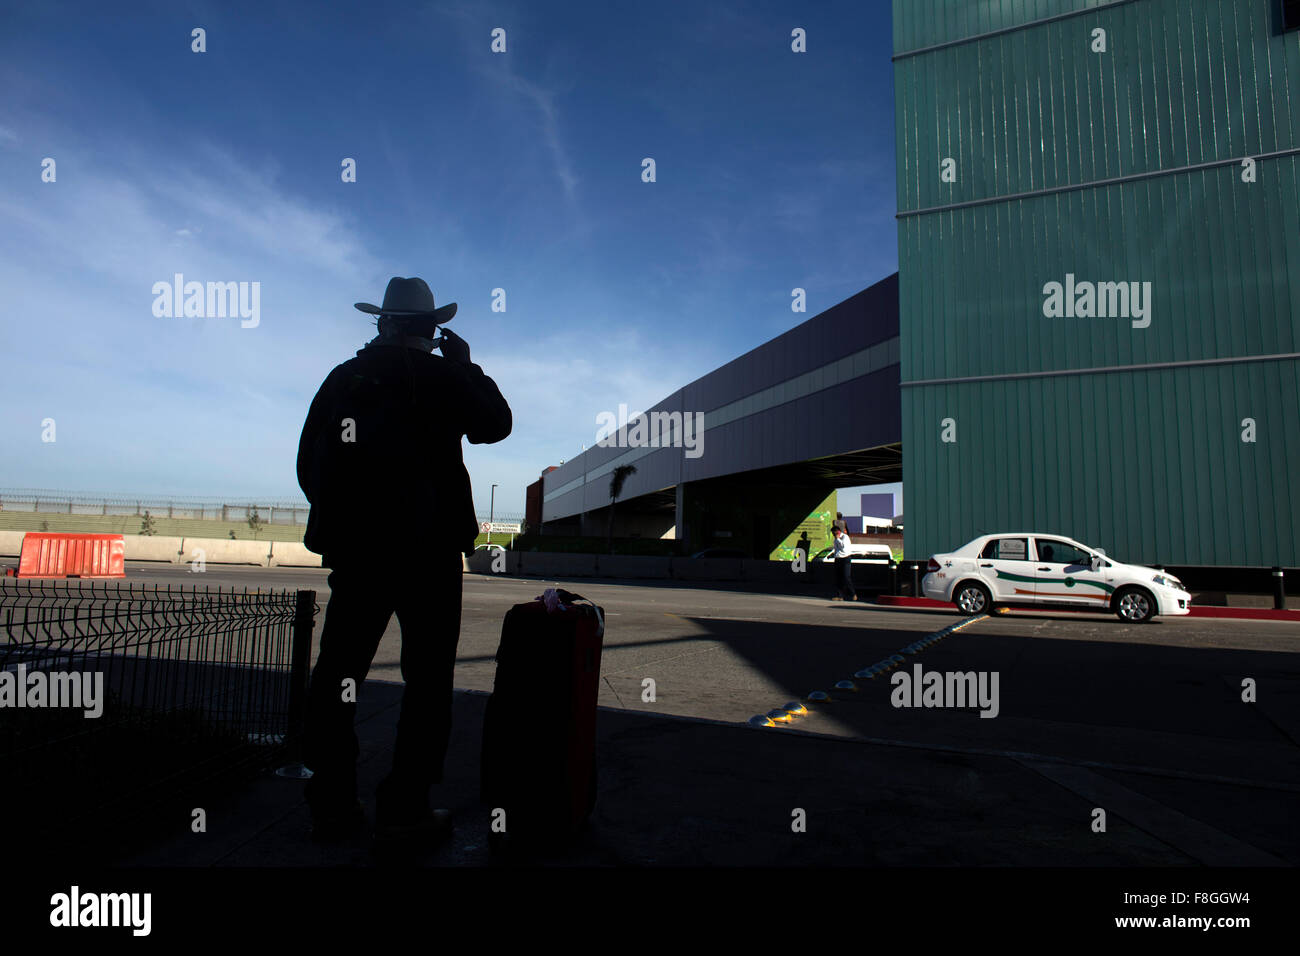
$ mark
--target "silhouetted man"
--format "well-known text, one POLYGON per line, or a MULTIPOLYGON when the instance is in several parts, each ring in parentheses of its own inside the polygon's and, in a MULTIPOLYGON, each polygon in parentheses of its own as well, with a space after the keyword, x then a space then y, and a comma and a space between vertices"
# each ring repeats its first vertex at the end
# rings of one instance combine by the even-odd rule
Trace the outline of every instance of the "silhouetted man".
POLYGON ((376 837, 397 839, 444 834, 450 827, 450 812, 429 810, 429 789, 440 780, 450 732, 453 677, 461 614, 462 552, 472 551, 478 528, 460 442, 463 435, 473 444, 499 442, 512 432, 512 412, 492 379, 473 363, 465 340, 437 327, 455 316, 456 303, 437 308, 428 285, 419 278, 392 278, 381 307, 357 302, 357 309, 378 316, 378 336, 328 375, 312 403, 301 437, 297 461, 298 480, 311 505, 305 537, 306 547, 322 555, 331 592, 309 693, 304 761, 314 774, 306 786, 315 840, 326 841, 358 834, 365 821, 357 796, 355 702, 391 616, 396 612, 402 631, 401 672, 405 682, 392 767, 376 793, 376 837))

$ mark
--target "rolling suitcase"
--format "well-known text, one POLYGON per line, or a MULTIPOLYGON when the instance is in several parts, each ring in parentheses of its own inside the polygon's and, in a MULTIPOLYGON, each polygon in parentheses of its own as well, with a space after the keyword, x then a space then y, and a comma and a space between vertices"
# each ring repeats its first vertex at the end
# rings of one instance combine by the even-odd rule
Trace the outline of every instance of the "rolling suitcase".
POLYGON ((580 596, 564 590, 551 589, 534 601, 513 606, 504 619, 493 690, 485 709, 481 761, 481 796, 493 810, 492 848, 554 848, 564 844, 583 828, 594 806, 596 794, 595 728, 604 628, 604 610, 580 596), (504 832, 498 832, 498 810, 504 811, 504 832))

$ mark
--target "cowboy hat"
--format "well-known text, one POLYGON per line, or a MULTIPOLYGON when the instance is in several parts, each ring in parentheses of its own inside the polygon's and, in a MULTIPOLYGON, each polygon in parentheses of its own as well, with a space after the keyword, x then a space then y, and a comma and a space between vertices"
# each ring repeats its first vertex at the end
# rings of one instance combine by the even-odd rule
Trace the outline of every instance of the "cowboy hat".
POLYGON ((457 303, 451 303, 440 308, 436 307, 434 297, 428 285, 423 279, 393 277, 387 286, 382 307, 367 303, 353 303, 356 309, 374 315, 433 319, 434 325, 449 322, 457 312, 457 303))

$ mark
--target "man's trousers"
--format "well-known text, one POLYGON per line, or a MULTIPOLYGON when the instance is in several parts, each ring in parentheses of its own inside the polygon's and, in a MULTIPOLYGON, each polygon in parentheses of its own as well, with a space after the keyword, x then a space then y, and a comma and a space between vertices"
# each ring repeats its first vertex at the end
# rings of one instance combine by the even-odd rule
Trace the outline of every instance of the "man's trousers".
POLYGON ((353 724, 365 680, 391 616, 396 613, 401 629, 401 673, 405 683, 390 775, 380 784, 376 809, 377 818, 399 821, 420 816, 426 810, 430 786, 440 781, 450 735, 453 682, 461 614, 462 558, 459 552, 371 562, 330 557, 333 569, 328 579, 330 591, 317 662, 311 676, 303 761, 314 774, 307 784, 307 797, 314 814, 341 812, 354 806, 357 798, 356 766, 360 748, 353 724))
POLYGON ((852 562, 850 557, 835 558, 835 571, 837 579, 837 590, 840 596, 847 600, 857 599, 852 579, 852 562))

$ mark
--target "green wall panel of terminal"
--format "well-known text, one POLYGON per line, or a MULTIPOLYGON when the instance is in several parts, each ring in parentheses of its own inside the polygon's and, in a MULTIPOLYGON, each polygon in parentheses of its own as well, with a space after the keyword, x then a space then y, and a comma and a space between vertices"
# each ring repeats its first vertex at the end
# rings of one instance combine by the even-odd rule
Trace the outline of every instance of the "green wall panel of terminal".
POLYGON ((994 530, 1043 530, 1071 535, 1128 561, 1181 565, 1298 566, 1300 533, 1300 32, 1288 32, 1275 0, 894 0, 901 322, 900 339, 907 557, 921 558, 994 530))

